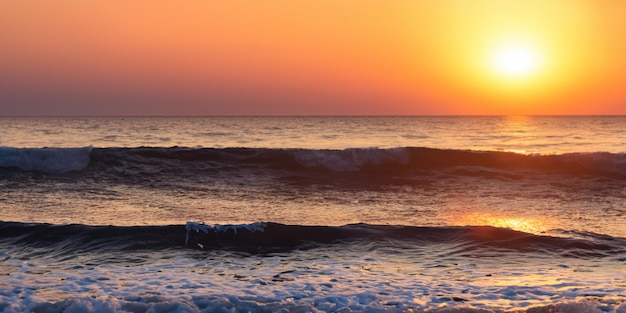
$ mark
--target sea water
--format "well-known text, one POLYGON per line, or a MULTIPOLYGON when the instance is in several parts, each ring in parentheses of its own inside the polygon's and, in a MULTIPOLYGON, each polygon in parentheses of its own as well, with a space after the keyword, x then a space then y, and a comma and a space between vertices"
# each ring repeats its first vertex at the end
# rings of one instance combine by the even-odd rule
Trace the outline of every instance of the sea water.
POLYGON ((542 312, 626 312, 626 118, 617 116, 538 116, 524 117, 462 117, 0 117, 0 310, 8 312, 122 312, 375 311, 492 312, 515 311, 542 312))

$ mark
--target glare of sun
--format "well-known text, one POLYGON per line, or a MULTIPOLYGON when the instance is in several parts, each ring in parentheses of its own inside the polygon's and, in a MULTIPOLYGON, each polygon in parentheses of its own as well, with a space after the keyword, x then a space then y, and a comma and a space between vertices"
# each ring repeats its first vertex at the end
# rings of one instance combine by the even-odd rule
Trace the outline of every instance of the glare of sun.
POLYGON ((550 222, 547 218, 541 217, 517 217, 503 216, 479 212, 473 212, 464 215, 456 216, 453 224, 461 226, 469 225, 476 226, 490 226, 510 229, 529 233, 538 234, 548 230, 550 222))
POLYGON ((493 71, 500 76, 507 78, 525 78, 533 75, 539 70, 542 62, 540 53, 537 48, 529 44, 521 43, 507 43, 499 46, 494 49, 490 58, 491 67, 493 71))

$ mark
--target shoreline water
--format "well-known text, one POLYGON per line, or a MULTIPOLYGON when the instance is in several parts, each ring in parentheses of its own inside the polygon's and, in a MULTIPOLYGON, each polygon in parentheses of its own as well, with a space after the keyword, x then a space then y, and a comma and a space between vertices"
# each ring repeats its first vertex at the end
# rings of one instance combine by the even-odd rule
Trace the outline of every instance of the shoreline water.
POLYGON ((626 312, 626 207, 626 140, 622 131, 626 117, 444 117, 314 117, 108 118, 1 118, 6 134, 0 142, 0 312, 88 311, 99 312, 321 311, 450 312, 626 312))
POLYGON ((16 270, 0 284, 0 300, 6 312, 18 311, 73 310, 102 312, 154 310, 158 312, 215 312, 225 310, 267 312, 281 310, 317 311, 450 312, 560 312, 585 312, 589 311, 620 312, 626 308, 623 277, 615 276, 610 283, 601 281, 621 268, 626 253, 624 240, 581 233, 577 239, 532 235, 500 228, 481 227, 421 228, 357 224, 334 228, 258 223, 247 225, 211 226, 193 223, 182 226, 154 227, 98 227, 8 223, 0 223, 1 245, 11 256, 5 255, 0 265, 3 270, 16 270), (279 236, 289 229, 290 237, 279 236), (12 283, 21 286, 7 290, 12 283), (39 238, 43 231, 47 234, 46 239, 39 238))

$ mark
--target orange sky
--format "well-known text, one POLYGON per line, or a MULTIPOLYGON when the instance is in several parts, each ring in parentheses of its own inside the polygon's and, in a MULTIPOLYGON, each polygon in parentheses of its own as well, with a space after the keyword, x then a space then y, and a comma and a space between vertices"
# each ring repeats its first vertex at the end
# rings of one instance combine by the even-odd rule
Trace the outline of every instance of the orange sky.
MULTIPOLYGON (((439 1, 409 0, 388 1, 370 0, 263 1, 253 0, 123 0, 0 0, 0 115, 169 114, 542 114, 626 114, 626 1, 622 0, 443 0, 439 1), (511 74, 493 65, 507 46, 521 47, 539 60, 523 74, 511 74)), ((511 67, 520 67, 514 50, 511 67)))

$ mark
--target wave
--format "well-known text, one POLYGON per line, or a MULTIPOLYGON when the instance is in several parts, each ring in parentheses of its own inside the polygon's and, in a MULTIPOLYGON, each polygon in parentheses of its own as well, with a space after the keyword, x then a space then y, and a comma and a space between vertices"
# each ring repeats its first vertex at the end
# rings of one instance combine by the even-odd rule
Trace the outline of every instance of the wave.
POLYGON ((475 168, 503 170, 533 170, 557 172, 575 175, 598 175, 622 177, 626 175, 626 155, 600 152, 594 153, 573 153, 558 155, 525 155, 509 152, 487 151, 451 150, 416 147, 406 147, 386 149, 370 148, 355 148, 338 150, 282 149, 247 148, 230 148, 218 149, 210 148, 196 149, 176 148, 167 148, 95 149, 93 156, 95 161, 111 165, 120 165, 124 162, 146 165, 155 161, 155 164, 184 166, 184 163, 204 163, 213 169, 242 167, 247 168, 256 167, 298 171, 324 171, 348 173, 353 172, 383 174, 395 174, 410 171, 436 169, 453 169, 460 171, 475 168))
POLYGON ((375 175, 379 177, 394 175, 419 175, 435 171, 444 171, 456 175, 504 176, 514 178, 534 173, 552 173, 579 176, 597 176, 621 179, 626 178, 626 155, 602 152, 588 153, 571 153, 556 155, 526 155, 509 152, 493 151, 450 150, 419 147, 404 147, 387 149, 369 148, 357 148, 338 150, 244 148, 185 148, 177 147, 167 148, 149 147, 127 148, 15 148, 5 147, 0 149, 0 170, 14 169, 55 174, 91 170, 114 175, 122 173, 143 174, 188 171, 195 173, 252 169, 269 169, 305 173, 330 174, 334 173, 375 175))
POLYGON ((78 224, 60 225, 39 223, 0 222, 0 242, 12 246, 20 246, 34 248, 48 248, 60 253, 79 252, 131 251, 141 249, 165 249, 178 246, 184 246, 185 227, 183 225, 177 226, 93 226, 78 224))
MULTIPOLYGON (((425 245, 434 244, 451 244, 456 246, 454 253, 467 253, 480 249, 499 251, 557 253, 563 256, 610 256, 626 252, 626 240, 603 235, 588 233, 584 234, 584 238, 543 236, 502 228, 487 226, 466 226, 428 227, 389 225, 353 224, 341 226, 316 226, 288 225, 277 223, 258 223, 235 225, 207 225, 190 222, 186 224, 185 246, 204 249, 225 248, 290 247, 324 244, 359 242, 376 242, 425 245)), ((574 232, 579 237, 582 233, 574 232)))
POLYGON ((138 250, 157 250, 179 248, 210 250, 215 249, 240 250, 253 252, 276 248, 298 249, 316 247, 331 244, 378 243, 403 246, 418 245, 449 244, 455 247, 451 253, 467 253, 480 250, 487 251, 538 252, 563 256, 584 257, 626 257, 626 239, 588 233, 567 233, 571 237, 562 237, 530 234, 509 229, 486 226, 444 227, 429 227, 361 224, 352 224, 341 226, 311 226, 261 222, 237 225, 211 225, 189 222, 185 225, 155 226, 92 226, 76 224, 69 225, 35 224, 12 222, 0 222, 0 244, 12 247, 23 247, 29 252, 34 248, 54 254, 64 255, 68 253, 130 252, 138 250))
POLYGON ((73 148, 22 148, 0 147, 0 168, 16 168, 25 171, 35 171, 54 174, 75 171, 79 171, 87 167, 90 161, 91 147, 73 148))

